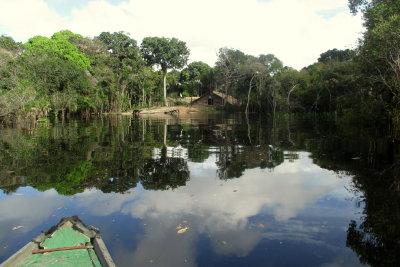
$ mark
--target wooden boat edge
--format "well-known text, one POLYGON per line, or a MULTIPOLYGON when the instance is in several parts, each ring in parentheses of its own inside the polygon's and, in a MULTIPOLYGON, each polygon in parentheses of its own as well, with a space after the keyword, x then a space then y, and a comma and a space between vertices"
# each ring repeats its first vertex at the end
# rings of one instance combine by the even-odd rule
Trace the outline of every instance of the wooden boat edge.
POLYGON ((96 255, 103 267, 114 267, 116 266, 112 259, 110 254, 104 242, 101 237, 100 233, 98 229, 92 226, 87 226, 76 216, 72 216, 70 217, 66 217, 61 219, 59 223, 48 230, 42 233, 37 236, 16 252, 7 259, 7 260, 0 264, 0 267, 12 267, 16 266, 21 263, 25 260, 31 255, 33 250, 39 250, 39 244, 66 223, 71 222, 75 230, 80 232, 90 237, 93 244, 96 255))
POLYGON ((10 267, 17 266, 20 264, 30 256, 32 251, 36 249, 38 249, 38 244, 34 242, 30 241, 30 242, 16 252, 5 261, 4 262, 0 264, 0 267, 10 267))

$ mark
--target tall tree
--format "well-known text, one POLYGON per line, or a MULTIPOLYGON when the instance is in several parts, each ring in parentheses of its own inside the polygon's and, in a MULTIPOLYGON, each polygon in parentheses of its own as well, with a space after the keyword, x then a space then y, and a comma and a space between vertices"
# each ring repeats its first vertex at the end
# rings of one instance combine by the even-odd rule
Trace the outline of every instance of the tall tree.
POLYGON ((111 54, 110 60, 108 61, 109 65, 113 70, 117 76, 117 90, 114 94, 110 94, 111 99, 109 100, 113 110, 118 111, 128 108, 131 104, 131 98, 128 86, 129 83, 142 67, 142 62, 136 40, 133 39, 123 32, 117 32, 111 33, 107 32, 103 32, 97 38, 106 45, 111 54))
POLYGON ((149 65, 158 65, 161 69, 163 73, 163 100, 167 106, 166 91, 166 78, 168 69, 175 68, 183 68, 187 63, 190 52, 186 45, 186 43, 175 38, 153 37, 147 37, 143 39, 141 46, 141 50, 145 59, 149 65))
POLYGON ((81 52, 79 50, 71 41, 75 39, 79 39, 83 37, 78 34, 73 33, 67 30, 66 30, 55 33, 50 39, 42 36, 36 36, 29 39, 25 46, 25 55, 32 55, 47 54, 53 56, 55 56, 67 61, 73 62, 78 68, 83 70, 88 68, 90 64, 88 57, 81 52))
POLYGON ((8 51, 14 55, 15 55, 22 51, 23 50, 23 46, 21 43, 17 42, 15 42, 13 38, 5 35, 1 35, 0 38, 0 48, 4 48, 3 49, 8 51))
POLYGON ((216 64, 216 71, 219 82, 224 89, 224 94, 228 95, 232 94, 233 88, 238 82, 243 73, 243 67, 245 66, 247 59, 247 55, 241 51, 236 49, 226 48, 227 47, 219 49, 218 58, 216 64))
POLYGON ((283 65, 282 61, 278 59, 275 55, 271 54, 267 54, 267 55, 262 54, 258 57, 258 61, 266 67, 268 68, 269 75, 271 76, 275 74, 276 74, 283 69, 283 65))
POLYGON ((327 51, 321 54, 319 58, 318 57, 318 62, 326 62, 331 60, 342 61, 352 60, 353 59, 355 55, 355 51, 353 50, 348 49, 344 50, 339 50, 335 48, 327 51))
POLYGON ((391 123, 397 124, 400 130, 400 45, 400 1, 394 0, 349 0, 349 7, 353 13, 362 12, 366 29, 358 50, 358 57, 365 82, 363 93, 367 95, 372 103, 379 103, 380 108, 385 114, 387 118, 391 119, 391 123))
POLYGON ((209 65, 205 63, 200 61, 196 61, 189 64, 180 74, 180 82, 191 96, 196 95, 200 95, 206 91, 210 90, 211 79, 209 78, 212 76, 213 70, 209 65))

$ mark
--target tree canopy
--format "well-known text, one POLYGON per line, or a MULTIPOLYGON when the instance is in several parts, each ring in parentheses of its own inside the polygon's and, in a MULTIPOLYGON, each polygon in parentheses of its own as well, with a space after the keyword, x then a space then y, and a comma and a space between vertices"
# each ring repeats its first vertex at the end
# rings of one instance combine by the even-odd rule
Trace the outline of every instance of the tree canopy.
POLYGON ((166 80, 167 73, 168 69, 173 68, 179 69, 184 67, 187 63, 190 52, 186 45, 186 43, 175 38, 153 37, 147 37, 143 39, 141 46, 141 51, 145 59, 149 65, 158 65, 162 69, 163 75, 163 98, 166 106, 167 105, 166 80))
MULTIPOLYGON (((282 61, 273 54, 268 52, 258 55, 250 55, 238 49, 225 47, 219 49, 214 67, 200 61, 192 62, 187 66, 190 51, 185 42, 175 38, 145 37, 139 48, 135 39, 125 32, 103 32, 94 38, 87 38, 67 30, 54 33, 50 38, 39 36, 31 37, 26 44, 17 43, 10 37, 2 35, 0 39, 0 115, 15 114, 19 116, 33 110, 40 110, 40 115, 52 114, 63 117, 67 114, 76 113, 87 116, 104 112, 120 112, 153 105, 168 104, 167 97, 188 96, 200 96, 212 90, 221 91, 225 101, 227 97, 236 97, 240 109, 250 112, 272 113, 281 112, 335 112, 340 116, 371 124, 395 126, 400 130, 400 65, 397 60, 400 56, 400 2, 389 0, 349 0, 349 7, 353 13, 359 12, 363 14, 366 30, 356 50, 332 48, 321 54, 318 61, 299 71, 284 65, 282 61)), ((224 101, 226 110, 230 108, 229 103, 224 101)))
POLYGON ((141 46, 141 51, 145 59, 149 65, 158 65, 164 71, 171 68, 175 68, 179 69, 184 67, 187 63, 190 52, 186 45, 186 43, 175 38, 153 37, 147 37, 143 39, 141 46))
POLYGON ((26 51, 23 54, 27 55, 50 54, 72 62, 80 69, 86 69, 90 66, 90 61, 87 56, 80 52, 76 46, 70 42, 73 40, 82 38, 82 35, 75 34, 69 31, 62 31, 56 33, 50 38, 45 37, 41 36, 36 36, 29 39, 25 46, 26 51))

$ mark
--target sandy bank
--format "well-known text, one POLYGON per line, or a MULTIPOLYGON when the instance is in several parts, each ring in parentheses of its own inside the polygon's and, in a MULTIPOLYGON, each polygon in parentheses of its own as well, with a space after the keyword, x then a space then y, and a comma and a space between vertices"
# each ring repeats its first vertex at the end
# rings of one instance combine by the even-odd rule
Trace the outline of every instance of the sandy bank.
MULTIPOLYGON (((141 109, 139 110, 141 111, 136 114, 140 116, 143 115, 150 115, 154 114, 155 115, 159 115, 168 113, 175 114, 200 113, 209 111, 211 109, 209 108, 204 106, 198 105, 195 105, 191 106, 179 106, 157 107, 141 109)), ((124 115, 133 115, 134 111, 129 111, 131 112, 124 112, 120 114, 124 115)))

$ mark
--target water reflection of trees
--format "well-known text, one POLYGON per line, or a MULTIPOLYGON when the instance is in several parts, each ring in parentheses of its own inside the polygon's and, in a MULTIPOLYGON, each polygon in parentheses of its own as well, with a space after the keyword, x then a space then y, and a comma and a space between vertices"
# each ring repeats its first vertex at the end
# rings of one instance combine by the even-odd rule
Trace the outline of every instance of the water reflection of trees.
POLYGON ((349 222, 347 245, 358 254, 362 262, 375 266, 399 266, 400 238, 400 175, 399 146, 377 129, 369 130, 359 127, 344 126, 307 120, 282 120, 270 121, 266 118, 258 118, 247 125, 236 118, 211 119, 198 123, 189 122, 185 124, 171 123, 166 126, 165 121, 113 117, 88 123, 72 121, 63 125, 37 124, 36 128, 25 129, 11 128, 0 129, 0 187, 6 193, 13 193, 21 186, 28 185, 43 191, 54 187, 60 194, 70 195, 81 192, 86 188, 96 188, 106 192, 124 192, 136 186, 140 182, 145 189, 160 190, 175 188, 185 185, 190 177, 187 161, 201 163, 215 155, 219 179, 229 179, 242 176, 246 169, 257 168, 267 168, 272 169, 286 160, 295 162, 298 150, 310 151, 314 162, 323 168, 340 173, 346 172, 353 175, 354 188, 361 197, 360 203, 364 206, 364 213, 360 223, 349 222), (187 158, 169 157, 166 152, 167 147, 177 147, 178 145, 187 150, 187 158), (162 149, 160 157, 154 157, 154 148, 162 149))
POLYGON ((277 135, 268 130, 269 126, 257 121, 251 129, 234 119, 210 120, 192 125, 171 124, 167 126, 164 121, 147 119, 139 120, 128 117, 110 117, 110 118, 87 122, 70 121, 70 123, 51 125, 48 121, 28 130, 16 128, 4 128, 0 137, 0 171, 1 175, 0 186, 7 194, 17 190, 19 186, 27 184, 42 191, 54 188, 60 193, 68 195, 82 192, 86 188, 96 188, 106 192, 124 192, 136 186, 139 181, 148 189, 161 189, 174 188, 184 185, 189 178, 187 160, 194 162, 202 162, 209 158, 211 154, 216 154, 219 178, 226 179, 241 176, 246 169, 259 167, 264 168, 272 168, 283 162, 283 151, 276 146, 277 135), (158 159, 153 157, 153 148, 164 148, 166 144, 170 147, 182 146, 187 149, 188 159, 176 158, 169 158, 165 155, 158 159), (18 183, 16 177, 26 177, 26 182, 18 183))
POLYGON ((373 266, 400 266, 400 225, 400 177, 399 144, 394 143, 390 137, 376 129, 366 129, 362 127, 331 127, 319 127, 320 137, 307 141, 307 149, 312 152, 313 161, 324 168, 339 172, 346 172, 353 175, 353 189, 360 198, 358 203, 364 208, 360 222, 350 221, 347 233, 347 246, 357 253, 361 262, 373 266))
POLYGON ((374 170, 368 169, 368 172, 362 171, 354 177, 355 188, 363 193, 364 215, 360 224, 358 224, 354 221, 351 222, 348 229, 347 246, 357 253, 362 263, 374 266, 400 266, 400 201, 400 163, 397 158, 397 162, 385 166, 384 169, 374 170))
POLYGON ((176 188, 180 186, 184 186, 189 178, 189 170, 187 164, 185 160, 181 158, 167 158, 167 148, 164 146, 162 149, 161 158, 157 159, 148 159, 144 165, 140 179, 142 184, 145 189, 152 190, 163 190, 176 188))

